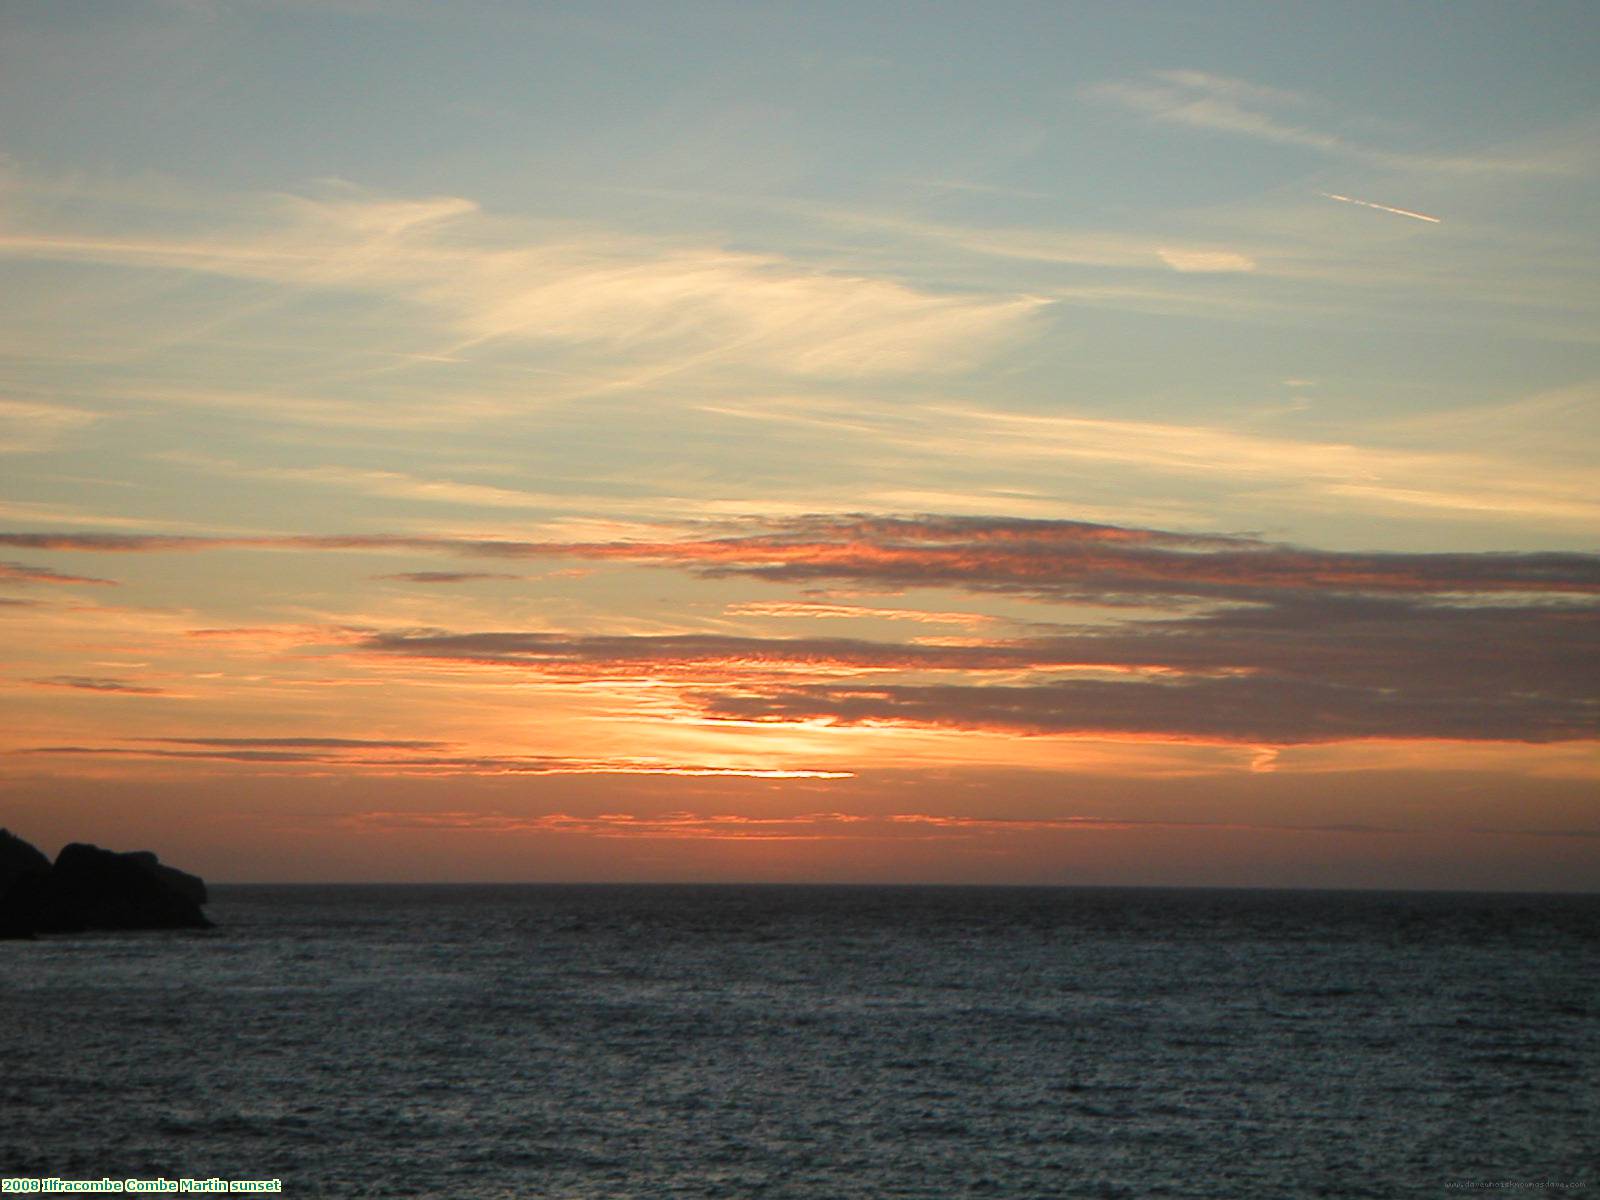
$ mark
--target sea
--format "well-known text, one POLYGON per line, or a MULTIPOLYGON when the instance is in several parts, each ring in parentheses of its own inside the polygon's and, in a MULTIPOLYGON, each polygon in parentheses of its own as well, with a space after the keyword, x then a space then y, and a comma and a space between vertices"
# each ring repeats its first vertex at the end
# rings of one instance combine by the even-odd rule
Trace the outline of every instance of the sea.
POLYGON ((277 1182, 283 1196, 477 1198, 1223 1197, 1232 1200, 1600 1191, 1600 896, 1132 889, 776 886, 215 886, 209 932, 64 935, 0 945, 0 1175, 28 1180, 277 1182))

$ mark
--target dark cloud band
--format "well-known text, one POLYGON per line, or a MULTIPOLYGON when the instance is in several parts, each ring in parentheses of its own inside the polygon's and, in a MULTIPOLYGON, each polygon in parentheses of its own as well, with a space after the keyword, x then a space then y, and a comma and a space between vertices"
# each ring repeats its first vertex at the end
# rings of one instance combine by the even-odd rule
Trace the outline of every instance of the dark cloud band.
POLYGON ((1065 681, 1031 686, 899 685, 866 687, 810 685, 749 691, 700 693, 693 697, 707 717, 767 723, 816 722, 847 726, 889 724, 1036 735, 1110 735, 1252 744, 1287 745, 1380 739, 1494 740, 1539 743, 1600 738, 1600 708, 1590 701, 1520 697, 1511 702, 1493 698, 1350 687, 1280 679, 1226 678, 1181 681, 1065 681))
POLYGON ((1573 553, 1479 554, 1356 553, 1314 550, 1240 535, 1204 535, 1073 522, 984 518, 842 516, 747 522, 741 531, 723 536, 654 541, 544 542, 381 535, 321 535, 215 538, 106 534, 0 533, 0 544, 41 551, 166 552, 234 548, 321 551, 356 550, 408 551, 506 559, 579 558, 675 567, 710 576, 740 575, 776 581, 846 581, 889 588, 947 587, 978 591, 1008 591, 1050 598, 1187 597, 1247 600, 1304 593, 1383 594, 1495 593, 1600 594, 1600 556, 1573 553))

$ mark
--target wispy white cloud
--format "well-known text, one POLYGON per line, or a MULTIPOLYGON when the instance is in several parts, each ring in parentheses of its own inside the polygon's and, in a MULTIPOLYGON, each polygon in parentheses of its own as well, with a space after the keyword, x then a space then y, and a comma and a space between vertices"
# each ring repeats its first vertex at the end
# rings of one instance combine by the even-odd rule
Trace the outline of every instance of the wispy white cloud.
MULTIPOLYGON (((926 264, 929 247, 939 246, 946 254, 1063 267, 1090 267, 1132 272, 1160 272, 1181 263, 1206 264, 1187 269, 1299 274, 1304 269, 1283 246, 1270 247, 1272 261, 1258 261, 1268 254, 1254 238, 1250 245, 1182 235, 1174 229, 1161 233, 1042 224, 1005 225, 958 223, 900 209, 857 205, 850 206, 767 196, 735 197, 658 189, 638 189, 631 193, 688 205, 753 209, 831 230, 831 238, 851 232, 870 237, 876 252, 903 242, 901 257, 926 264)), ((1092 290, 1113 302, 1118 296, 1159 299, 1174 303, 1207 304, 1188 293, 1149 287, 1138 289, 1122 283, 1096 283, 1092 290)), ((1053 288, 1046 293, 1054 299, 1063 293, 1053 288)))
MULTIPOLYGON (((1206 481, 1235 492, 1316 509, 1335 502, 1412 517, 1472 517, 1499 522, 1543 521, 1566 527, 1600 524, 1591 468, 1584 462, 1559 462, 1516 452, 1514 445, 1495 446, 1493 437, 1439 442, 1423 428, 1403 436, 1385 425, 1366 430, 1364 439, 1339 440, 1274 436, 1216 425, 1079 416, 1027 414, 951 404, 933 405, 915 421, 894 407, 856 404, 841 414, 834 433, 842 439, 895 446, 899 455, 914 450, 919 462, 982 471, 988 480, 1060 477, 1062 463, 1206 481)), ((784 421, 789 411, 783 404, 744 405, 751 418, 784 421)), ((807 425, 823 420, 826 411, 814 403, 792 414, 807 425)), ((727 404, 718 410, 729 416, 741 415, 741 406, 727 404)))
POLYGON ((1558 474, 1572 468, 1591 468, 1600 454, 1600 381, 1587 380, 1563 387, 1548 389, 1501 402, 1453 408, 1440 412, 1392 418, 1382 423, 1380 432, 1391 441, 1474 454, 1513 455, 1521 459, 1555 468, 1558 474))
POLYGON ((1152 77, 1177 87, 1184 88, 1196 93, 1226 98, 1241 103, 1256 103, 1280 106, 1298 106, 1306 104, 1306 98, 1297 92, 1271 87, 1213 73, 1189 69, 1152 71, 1152 77))
POLYGON ((809 269, 780 256, 729 250, 718 246, 497 219, 462 197, 393 199, 370 196, 345 185, 326 197, 236 197, 230 219, 193 220, 179 231, 160 236, 97 230, 12 222, 0 231, 0 255, 190 272, 311 289, 355 290, 407 302, 440 318, 433 358, 447 359, 472 346, 507 340, 605 351, 647 381, 661 371, 712 362, 751 366, 801 375, 848 378, 909 372, 937 372, 967 366, 1015 335, 1046 301, 1034 296, 925 290, 888 278, 809 269))
POLYGON ((1238 134, 1281 143, 1311 147, 1327 151, 1344 152, 1345 144, 1337 137, 1281 122, 1270 116, 1246 107, 1245 102, 1300 102, 1300 97, 1196 72, 1158 72, 1139 80, 1102 82, 1085 88, 1086 94, 1097 99, 1111 101, 1161 121, 1238 134))
MULTIPOLYGON (((1225 478, 1248 485, 1253 481, 1315 495, 1338 496, 1384 508, 1417 511, 1470 511, 1482 516, 1521 520, 1534 516, 1567 523, 1600 522, 1590 471, 1557 469, 1483 453, 1391 448, 1380 444, 1290 439, 1190 424, 1026 415, 970 409, 947 409, 953 420, 983 434, 959 440, 960 453, 1092 460, 1160 472, 1225 478)), ((954 439, 946 447, 951 454, 959 451, 954 439)))
POLYGON ((968 180, 946 178, 942 179, 916 179, 906 181, 916 186, 938 192, 964 193, 1013 199, 1036 200, 1049 199, 1049 194, 1041 191, 991 184, 968 180))
POLYGON ((216 525, 204 522, 167 520, 159 518, 131 515, 125 512, 96 512, 73 506, 19 500, 15 501, 0 501, 0 519, 35 524, 82 526, 102 528, 195 533, 214 533, 223 531, 216 525))
POLYGON ((1163 248, 1158 251, 1159 257, 1176 271, 1188 273, 1219 273, 1250 272, 1256 270, 1257 264, 1249 256, 1233 251, 1163 248))
POLYGON ((983 298, 932 295, 886 280, 797 271, 776 258, 728 252, 636 247, 626 251, 594 243, 491 260, 478 280, 444 280, 432 294, 459 312, 461 323, 474 342, 514 337, 594 342, 623 349, 651 346, 682 347, 692 364, 713 360, 770 366, 803 375, 854 376, 943 369, 968 363, 990 350, 1045 302, 1035 297, 983 298))
POLYGON ((394 471, 333 465, 301 467, 251 466, 198 454, 170 452, 163 459, 180 465, 231 478, 247 478, 325 487, 372 496, 472 507, 538 509, 573 507, 572 497, 447 480, 426 478, 394 471))
MULTIPOLYGON (((264 481, 376 497, 471 509, 518 510, 550 514, 533 526, 525 516, 500 525, 479 521, 453 529, 453 534, 468 537, 527 536, 533 528, 552 538, 583 540, 660 536, 670 522, 740 520, 755 516, 799 516, 816 509, 809 492, 790 497, 779 494, 731 497, 716 492, 716 481, 703 481, 681 494, 659 493, 640 496, 629 480, 596 475, 583 480, 585 486, 565 491, 508 488, 382 469, 333 464, 302 466, 251 464, 193 452, 171 451, 158 455, 158 461, 228 479, 264 481)), ((160 523, 61 516, 47 506, 0 506, 0 515, 37 523, 44 522, 158 528, 160 523)), ((855 488, 844 491, 845 498, 862 503, 875 498, 868 489, 855 488)), ((416 527, 436 533, 437 518, 430 515, 416 527)))
POLYGON ((1112 103, 1161 122, 1314 150, 1332 156, 1388 168, 1431 171, 1452 174, 1564 174, 1570 165, 1550 155, 1513 157, 1487 153, 1444 156, 1384 150, 1303 124, 1285 120, 1271 111, 1309 106, 1309 100, 1302 95, 1195 70, 1156 71, 1135 79, 1106 81, 1088 86, 1083 92, 1093 99, 1112 103))
POLYGON ((50 449, 68 435, 93 423, 98 419, 98 414, 84 410, 45 403, 0 399, 0 453, 30 453, 50 449))
MULTIPOLYGON (((1489 230, 1480 222, 1489 193, 1506 181, 1455 179, 1451 183, 1480 221, 1451 219, 1449 247, 1439 247, 1421 223, 1374 224, 1360 242, 1317 194, 1302 187, 1215 208, 1176 207, 1146 220, 1144 229, 1064 225, 1054 213, 1025 223, 957 222, 916 209, 652 189, 628 193, 698 211, 758 212, 806 244, 821 241, 839 254, 881 263, 909 277, 931 270, 955 279, 964 276, 1051 299, 1060 308, 1243 320, 1326 325, 1334 318, 1459 325, 1491 333, 1594 342, 1593 257, 1587 244, 1557 232, 1546 234, 1502 223, 1489 230)), ((1563 171, 1581 169, 1569 156, 1553 155, 1563 171)))

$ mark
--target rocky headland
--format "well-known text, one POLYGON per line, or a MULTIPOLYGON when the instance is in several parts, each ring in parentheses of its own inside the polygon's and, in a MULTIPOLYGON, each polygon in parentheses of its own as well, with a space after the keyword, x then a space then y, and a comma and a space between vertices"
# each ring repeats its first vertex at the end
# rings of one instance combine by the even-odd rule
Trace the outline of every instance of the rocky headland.
POLYGON ((119 853, 80 843, 65 845, 53 863, 33 845, 0 828, 0 938, 25 938, 41 933, 71 933, 106 930, 188 929, 212 927, 201 908, 207 899, 206 886, 201 878, 163 864, 149 851, 119 853))

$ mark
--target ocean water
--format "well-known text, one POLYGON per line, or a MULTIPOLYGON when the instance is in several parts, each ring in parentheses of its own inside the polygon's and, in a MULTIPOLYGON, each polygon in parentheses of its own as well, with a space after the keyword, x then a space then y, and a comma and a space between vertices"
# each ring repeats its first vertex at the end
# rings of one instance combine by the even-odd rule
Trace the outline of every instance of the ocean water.
POLYGON ((65 936, 0 946, 0 1176, 278 1179, 293 1197, 1211 1197, 1435 1197, 1473 1190, 1585 1192, 1600 1186, 1600 897, 1062 889, 691 887, 239 887, 214 888, 212 932, 65 936))

